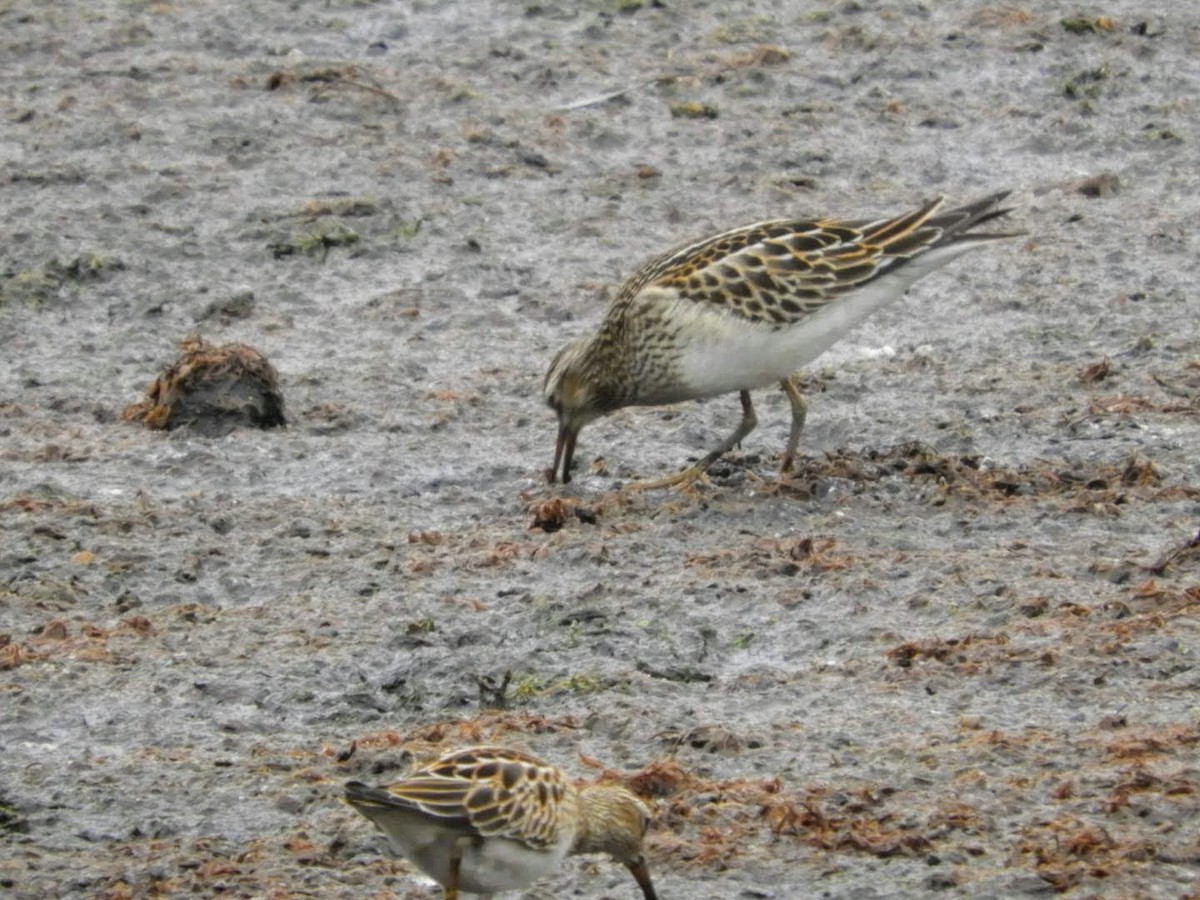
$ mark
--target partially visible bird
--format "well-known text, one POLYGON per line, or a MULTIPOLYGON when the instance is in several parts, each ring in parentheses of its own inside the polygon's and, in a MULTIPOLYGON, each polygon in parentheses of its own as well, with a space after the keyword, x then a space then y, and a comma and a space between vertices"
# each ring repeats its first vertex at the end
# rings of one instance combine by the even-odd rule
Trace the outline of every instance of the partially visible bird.
POLYGON ((610 783, 576 787, 561 770, 521 751, 497 747, 471 747, 453 751, 393 784, 375 788, 353 780, 345 785, 345 801, 385 833, 395 849, 443 887, 443 900, 457 900, 460 891, 484 894, 523 888, 556 869, 568 854, 607 853, 627 867, 642 890, 644 900, 657 898, 641 848, 652 815, 646 805, 627 789, 610 783))
POLYGON ((781 467, 785 473, 792 467, 807 408, 791 377, 795 371, 813 360, 882 305, 902 295, 915 281, 981 244, 1017 236, 1017 233, 982 233, 973 229, 1011 211, 998 206, 1009 192, 1000 192, 958 208, 942 212, 943 197, 895 217, 869 220, 791 219, 755 223, 681 246, 647 262, 622 284, 596 334, 563 347, 551 362, 543 384, 543 397, 559 418, 554 464, 547 478, 568 483, 579 431, 589 422, 625 406, 669 404, 739 391, 743 414, 738 427, 724 442, 688 469, 642 487, 662 486, 696 478, 751 432, 757 423, 749 391, 777 382, 789 398, 793 420, 781 467))

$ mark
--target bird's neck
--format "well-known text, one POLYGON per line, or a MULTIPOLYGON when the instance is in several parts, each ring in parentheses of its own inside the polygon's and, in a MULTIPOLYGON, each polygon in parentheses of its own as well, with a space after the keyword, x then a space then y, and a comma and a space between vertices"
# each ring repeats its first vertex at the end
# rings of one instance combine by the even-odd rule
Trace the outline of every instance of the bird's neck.
POLYGON ((605 322, 597 334, 592 338, 585 355, 587 362, 585 373, 588 383, 594 391, 597 404, 605 414, 638 402, 639 379, 630 376, 636 369, 636 357, 634 349, 625 332, 622 321, 609 319, 605 322))
POLYGON ((576 797, 576 801, 579 805, 578 830, 575 836, 572 852, 577 854, 600 853, 612 853, 614 848, 613 830, 617 824, 614 819, 615 791, 609 787, 598 785, 585 788, 576 797))

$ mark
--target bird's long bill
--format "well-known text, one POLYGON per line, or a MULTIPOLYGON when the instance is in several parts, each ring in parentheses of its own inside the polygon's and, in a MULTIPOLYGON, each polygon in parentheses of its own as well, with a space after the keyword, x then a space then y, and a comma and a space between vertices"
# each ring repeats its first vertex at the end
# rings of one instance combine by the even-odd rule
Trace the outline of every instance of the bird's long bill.
POLYGON ((647 864, 644 859, 640 858, 634 862, 625 863, 643 892, 644 900, 658 900, 657 895, 651 880, 647 864))
POLYGON ((561 481, 565 484, 570 481, 570 471, 576 444, 577 430, 572 428, 566 423, 560 423, 557 439, 554 463, 550 480, 554 483, 560 472, 560 462, 561 464, 561 481))

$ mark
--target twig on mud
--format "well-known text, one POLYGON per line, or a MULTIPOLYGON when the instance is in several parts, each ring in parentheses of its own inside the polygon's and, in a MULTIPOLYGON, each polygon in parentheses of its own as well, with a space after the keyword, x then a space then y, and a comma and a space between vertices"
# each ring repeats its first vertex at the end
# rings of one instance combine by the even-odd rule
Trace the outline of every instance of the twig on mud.
POLYGON ((648 85, 658 79, 649 79, 626 88, 600 95, 582 99, 554 108, 552 112, 568 112, 596 105, 600 105, 609 102, 648 85))
POLYGON ((358 88, 376 94, 389 100, 394 103, 399 104, 401 101, 398 96, 384 89, 368 84, 359 81, 342 78, 336 83, 358 88))
POLYGON ((481 708, 489 708, 502 710, 507 708, 507 691, 512 679, 512 670, 507 670, 498 684, 491 675, 476 676, 476 681, 479 692, 480 704, 481 708))

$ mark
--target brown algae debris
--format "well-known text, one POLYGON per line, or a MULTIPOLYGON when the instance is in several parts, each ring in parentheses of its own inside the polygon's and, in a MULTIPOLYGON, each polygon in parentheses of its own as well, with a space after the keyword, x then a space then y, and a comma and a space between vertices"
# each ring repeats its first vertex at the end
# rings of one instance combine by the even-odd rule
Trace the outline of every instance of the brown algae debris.
POLYGON ((146 398, 127 407, 122 414, 123 419, 142 423, 148 428, 170 430, 185 426, 207 436, 222 436, 239 427, 269 428, 285 426, 284 403, 277 372, 263 354, 248 345, 233 343, 217 346, 198 336, 190 336, 179 342, 183 354, 159 375, 148 388, 146 398))

